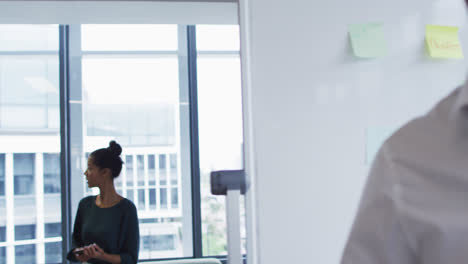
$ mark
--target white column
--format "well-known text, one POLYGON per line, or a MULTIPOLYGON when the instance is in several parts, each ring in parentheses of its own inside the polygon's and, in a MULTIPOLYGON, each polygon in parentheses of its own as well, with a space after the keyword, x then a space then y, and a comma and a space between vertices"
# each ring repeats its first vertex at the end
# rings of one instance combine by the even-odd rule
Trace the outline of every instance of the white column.
POLYGON ((242 262, 241 248, 240 225, 240 207, 239 202, 240 194, 240 190, 228 190, 226 198, 226 210, 227 228, 228 250, 228 264, 241 264, 242 262))
POLYGON ((246 223, 247 249, 247 263, 252 264, 259 264, 259 240, 260 234, 258 226, 257 207, 257 173, 256 162, 257 158, 255 155, 256 149, 253 143, 254 136, 253 102, 252 95, 253 91, 252 86, 252 26, 252 0, 239 0, 238 5, 238 10, 240 30, 241 62, 242 94, 244 153, 244 167, 246 174, 246 179, 248 187, 245 197, 246 223))
POLYGON ((37 241, 36 248, 36 259, 37 263, 45 263, 44 229, 44 179, 43 174, 44 176, 43 159, 43 153, 35 153, 35 186, 36 208, 36 237, 37 241))
POLYGON ((7 244, 6 255, 8 264, 15 264, 15 252, 13 242, 14 244, 14 224, 15 226, 14 219, 14 174, 13 170, 14 166, 13 161, 13 153, 6 153, 5 158, 5 190, 6 212, 7 215, 6 220, 6 240, 7 244))

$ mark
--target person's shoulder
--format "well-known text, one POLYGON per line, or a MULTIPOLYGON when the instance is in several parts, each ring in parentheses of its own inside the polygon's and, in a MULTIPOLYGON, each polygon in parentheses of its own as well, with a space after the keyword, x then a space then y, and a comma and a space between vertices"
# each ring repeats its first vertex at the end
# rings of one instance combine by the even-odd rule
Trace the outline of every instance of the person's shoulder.
POLYGON ((130 200, 126 198, 123 198, 121 202, 122 207, 126 208, 125 209, 125 210, 129 210, 136 211, 136 207, 134 203, 130 200))
POLYGON ((448 129, 447 120, 437 116, 434 114, 441 114, 440 112, 436 113, 432 111, 424 115, 413 119, 408 122, 395 131, 387 140, 384 144, 391 149, 396 150, 402 148, 419 146, 419 145, 428 147, 432 146, 431 142, 436 138, 440 140, 449 136, 448 129))
POLYGON ((420 152, 433 146, 434 134, 441 136, 443 134, 436 130, 443 129, 443 128, 430 121, 428 116, 423 116, 414 119, 405 124, 394 132, 383 144, 381 148, 385 150, 386 155, 398 157, 402 158, 408 154, 414 156, 416 152, 420 152))
POLYGON ((451 136, 449 124, 450 120, 449 116, 459 89, 457 89, 441 100, 429 111, 425 114, 409 121, 398 129, 386 140, 382 146, 386 156, 393 160, 415 161, 426 158, 428 154, 436 152, 447 143, 451 136))
POLYGON ((79 207, 87 207, 91 205, 95 200, 95 198, 96 196, 91 195, 86 197, 85 197, 81 199, 79 203, 79 207))

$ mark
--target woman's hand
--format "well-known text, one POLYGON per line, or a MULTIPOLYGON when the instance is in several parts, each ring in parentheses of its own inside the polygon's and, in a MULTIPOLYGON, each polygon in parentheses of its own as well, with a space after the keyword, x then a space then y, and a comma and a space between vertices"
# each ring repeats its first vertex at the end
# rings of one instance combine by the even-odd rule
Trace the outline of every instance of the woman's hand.
POLYGON ((79 254, 75 253, 76 258, 81 262, 86 262, 90 259, 94 258, 95 259, 100 259, 102 260, 105 256, 106 254, 102 248, 101 248, 96 244, 92 244, 81 248, 83 249, 82 254, 79 254))
POLYGON ((93 254, 92 258, 100 259, 103 260, 106 254, 106 252, 96 244, 93 244, 89 246, 93 254))
POLYGON ((84 248, 78 248, 74 250, 74 252, 76 259, 80 262, 86 262, 91 258, 85 254, 84 248))

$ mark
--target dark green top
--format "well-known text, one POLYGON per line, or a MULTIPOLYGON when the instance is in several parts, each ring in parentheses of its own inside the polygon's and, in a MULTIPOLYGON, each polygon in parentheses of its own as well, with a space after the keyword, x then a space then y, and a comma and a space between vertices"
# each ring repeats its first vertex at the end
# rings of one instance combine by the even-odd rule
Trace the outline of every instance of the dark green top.
MULTIPOLYGON (((68 252, 67 259, 76 262, 78 261, 72 252, 75 248, 89 245, 95 243, 104 250, 107 254, 120 254, 122 264, 132 264, 137 263, 138 259, 139 243, 139 226, 136 207, 131 201, 125 198, 121 200, 118 204, 108 208, 100 208, 95 204, 96 196, 89 196, 80 200, 75 220, 72 238, 72 250, 68 252)), ((89 259, 88 263, 109 263, 96 259, 89 259)))

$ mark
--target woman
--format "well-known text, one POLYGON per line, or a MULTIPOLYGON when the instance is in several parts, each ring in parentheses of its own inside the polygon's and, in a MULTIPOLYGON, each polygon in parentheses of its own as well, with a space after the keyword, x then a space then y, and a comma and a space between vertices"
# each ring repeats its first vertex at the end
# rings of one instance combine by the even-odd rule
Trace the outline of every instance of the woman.
POLYGON ((71 261, 87 262, 92 263, 137 263, 139 246, 139 228, 136 207, 131 201, 119 195, 116 191, 114 185, 114 179, 119 176, 121 171, 123 162, 120 156, 122 151, 121 146, 114 141, 111 141, 108 148, 99 149, 91 153, 88 159, 88 166, 85 172, 87 183, 89 187, 98 187, 101 193, 96 196, 89 196, 82 199, 79 204, 76 216, 72 238, 72 243, 73 249, 67 254, 67 259, 71 261))

